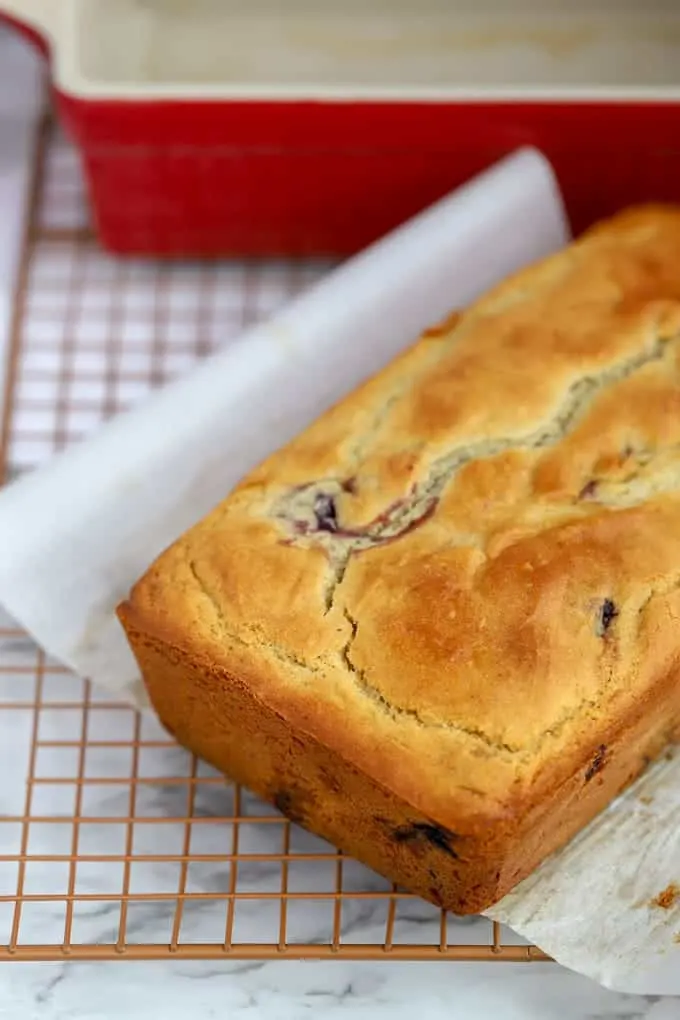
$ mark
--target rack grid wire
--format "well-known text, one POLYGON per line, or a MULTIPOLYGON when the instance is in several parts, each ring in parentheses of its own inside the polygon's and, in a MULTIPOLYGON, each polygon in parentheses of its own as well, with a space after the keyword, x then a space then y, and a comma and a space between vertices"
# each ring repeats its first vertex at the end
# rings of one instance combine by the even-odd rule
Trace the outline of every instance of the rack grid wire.
MULTIPOLYGON (((0 813, 0 960, 211 958, 216 959, 319 958, 520 961, 546 960, 542 951, 485 919, 457 919, 400 890, 281 817, 278 813, 176 746, 153 720, 120 703, 51 660, 11 620, 0 618, 0 768, 26 781, 3 782, 0 813)), ((91 229, 76 154, 47 117, 41 129, 11 332, 0 443, 0 478, 8 479, 37 465, 235 336, 318 277, 329 266, 316 262, 225 262, 187 264, 115 259, 99 249, 91 229)))

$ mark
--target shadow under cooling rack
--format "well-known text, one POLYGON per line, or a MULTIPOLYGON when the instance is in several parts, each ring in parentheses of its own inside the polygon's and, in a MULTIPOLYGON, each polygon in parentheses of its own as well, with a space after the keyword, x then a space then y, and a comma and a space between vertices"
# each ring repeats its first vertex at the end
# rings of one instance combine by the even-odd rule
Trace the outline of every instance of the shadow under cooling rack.
MULTIPOLYGON (((283 819, 278 813, 177 747, 151 718, 142 717, 45 657, 12 621, 0 620, 0 951, 0 959, 117 958, 322 958, 523 961, 546 959, 540 951, 484 919, 456 919, 407 894, 283 819)), ((47 126, 43 129, 14 319, 0 459, 7 475, 33 468, 62 448, 241 332, 245 325, 269 313, 327 269, 323 264, 268 262, 165 265, 149 261, 119 262, 99 250, 89 231, 77 161, 70 147, 47 126)))

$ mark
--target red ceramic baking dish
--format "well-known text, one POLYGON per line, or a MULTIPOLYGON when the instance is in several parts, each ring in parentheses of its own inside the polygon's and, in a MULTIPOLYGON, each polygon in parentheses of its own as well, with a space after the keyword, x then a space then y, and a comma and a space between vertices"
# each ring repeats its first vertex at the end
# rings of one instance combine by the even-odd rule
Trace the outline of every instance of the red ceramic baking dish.
POLYGON ((680 199, 680 5, 673 0, 473 0, 170 0, 0 0, 0 11, 30 34, 50 56, 58 111, 82 154, 94 218, 103 245, 117 252, 177 256, 352 253, 515 147, 527 143, 540 147, 555 165, 575 230, 629 202, 680 199))

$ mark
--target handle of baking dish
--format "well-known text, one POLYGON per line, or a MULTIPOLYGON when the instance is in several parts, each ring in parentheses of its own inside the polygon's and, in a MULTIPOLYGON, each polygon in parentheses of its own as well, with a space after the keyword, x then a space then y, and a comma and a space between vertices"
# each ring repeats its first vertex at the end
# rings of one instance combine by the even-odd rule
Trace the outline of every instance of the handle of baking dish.
POLYGON ((43 50, 50 49, 58 39, 59 30, 65 7, 63 0, 0 0, 0 20, 6 21, 15 27, 43 50))

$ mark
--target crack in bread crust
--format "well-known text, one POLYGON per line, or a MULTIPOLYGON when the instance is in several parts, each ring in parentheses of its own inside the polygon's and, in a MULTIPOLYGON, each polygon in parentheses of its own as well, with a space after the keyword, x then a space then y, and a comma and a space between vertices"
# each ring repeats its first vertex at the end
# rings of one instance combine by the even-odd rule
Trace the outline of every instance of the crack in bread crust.
MULTIPOLYGON (((565 713, 540 735, 536 742, 520 745, 496 740, 480 729, 447 720, 437 722, 423 718, 418 711, 394 704, 377 688, 368 681, 365 671, 356 666, 351 657, 351 651, 359 629, 359 622, 344 605, 341 612, 350 629, 348 637, 330 667, 339 665, 358 691, 367 698, 385 715, 394 721, 402 720, 427 729, 445 731, 473 741, 509 759, 521 761, 538 753, 548 740, 559 736, 564 727, 586 710, 598 708, 598 699, 583 699, 572 709, 565 713)), ((321 658, 318 664, 300 658, 266 638, 256 635, 251 643, 230 627, 221 605, 202 576, 195 561, 188 561, 188 568, 199 589, 211 605, 225 637, 246 649, 260 652, 264 649, 279 661, 303 673, 321 678, 326 676, 329 663, 321 658)), ((655 599, 664 597, 680 588, 680 574, 668 580, 664 585, 650 589, 636 611, 639 619, 655 599)))
MULTIPOLYGON (((221 605, 200 573, 196 561, 188 559, 187 566, 199 590, 209 602, 225 636, 247 650, 259 647, 259 643, 246 641, 243 636, 229 627, 228 622, 221 605)), ((292 653, 268 640, 264 640, 264 647, 276 658, 287 665, 313 673, 320 672, 314 666, 305 660, 299 658, 292 653)))
MULTIPOLYGON (((350 655, 351 647, 357 631, 357 625, 346 609, 342 611, 351 628, 350 637, 340 651, 339 658, 346 674, 362 694, 376 704, 384 714, 395 720, 406 719, 421 727, 445 730, 477 741, 495 751, 516 756, 526 750, 494 741, 482 731, 451 722, 433 723, 423 720, 418 713, 392 704, 367 682, 363 672, 352 663, 350 655)), ((318 665, 295 656, 285 649, 267 639, 256 638, 253 642, 246 641, 242 635, 230 628, 220 603, 200 573, 196 561, 187 561, 188 568, 199 590, 210 603, 219 622, 224 636, 243 648, 260 652, 264 649, 275 658, 288 666, 320 678, 326 674, 323 659, 318 665)))
POLYGON ((358 621, 352 617, 345 606, 342 613, 351 627, 350 635, 340 653, 346 668, 353 676, 357 685, 365 696, 369 697, 387 714, 393 718, 406 718, 426 728, 443 729, 462 734, 482 743, 495 752, 504 752, 513 756, 525 753, 525 749, 516 747, 509 744, 493 740, 483 730, 448 722, 435 723, 424 719, 417 710, 394 705, 374 686, 368 680, 364 671, 354 664, 351 657, 351 649, 358 631, 358 621))
MULTIPOLYGON (((524 436, 497 438, 459 446, 437 460, 425 481, 414 486, 409 496, 387 508, 365 528, 343 530, 341 525, 334 531, 314 529, 314 501, 321 494, 332 499, 347 488, 338 478, 313 481, 290 492, 276 502, 271 514, 289 531, 289 541, 303 546, 320 545, 327 551, 330 569, 324 597, 326 614, 333 607, 337 589, 342 583, 351 557, 355 554, 399 538, 424 523, 434 511, 446 488, 464 466, 474 461, 491 458, 507 452, 547 448, 561 442, 581 422, 596 400, 606 390, 615 387, 652 363, 663 359, 668 348, 680 338, 658 336, 650 347, 597 374, 586 375, 570 385, 559 409, 552 419, 524 436)), ((361 464, 352 466, 352 474, 360 473, 361 464)))

